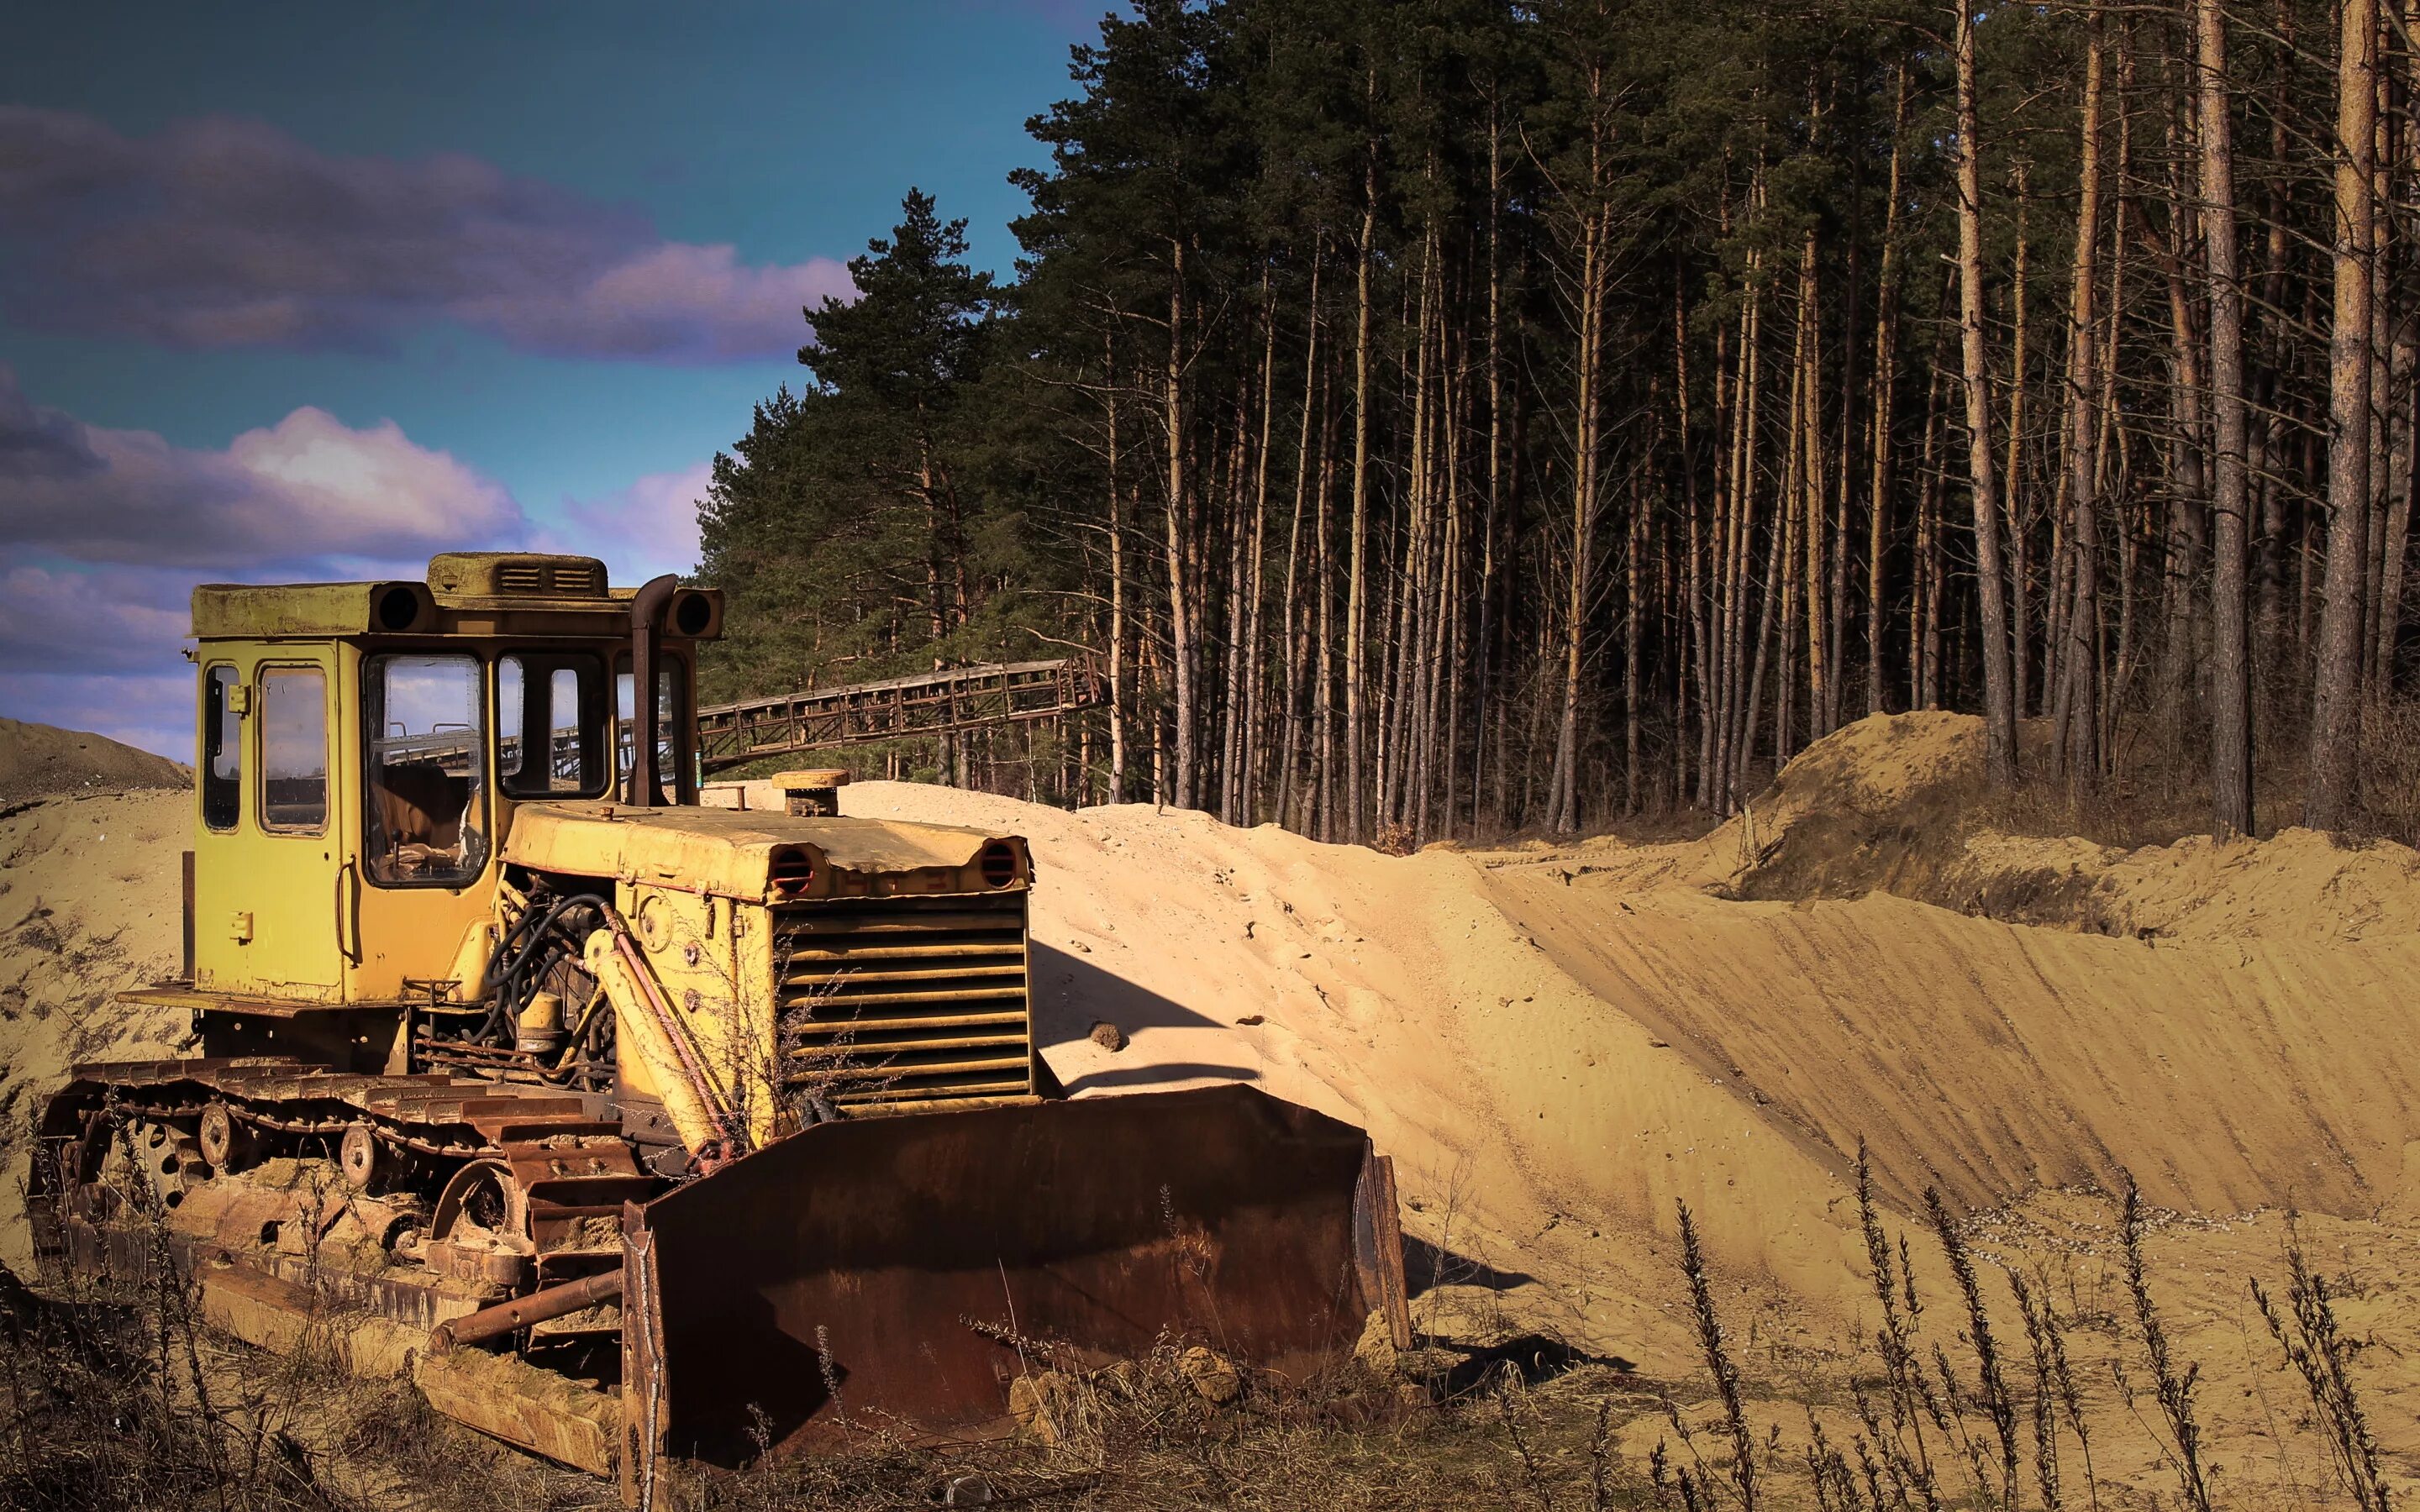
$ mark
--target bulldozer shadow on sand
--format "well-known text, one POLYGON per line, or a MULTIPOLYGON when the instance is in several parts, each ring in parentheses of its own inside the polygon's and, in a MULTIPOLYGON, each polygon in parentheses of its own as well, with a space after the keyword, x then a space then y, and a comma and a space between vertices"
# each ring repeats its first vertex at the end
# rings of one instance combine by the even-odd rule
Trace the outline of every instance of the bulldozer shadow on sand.
MULTIPOLYGON (((1046 1062, 1052 1054, 1091 1040, 1097 1025, 1115 1025, 1121 1041, 1129 1041, 1143 1031, 1221 1029, 1226 1025, 1062 949, 1035 941, 1029 946, 1031 978, 1034 985, 1034 1043, 1046 1062)), ((1169 1088, 1215 1081, 1255 1084, 1262 1079, 1256 1068, 1199 1060, 1144 1060, 1132 1065, 1086 1071, 1060 1082, 1066 1094, 1169 1088)))
MULTIPOLYGON (((1064 950, 1035 941, 1029 948, 1034 984, 1035 1046, 1045 1057, 1090 1041, 1096 1024, 1114 1024, 1127 1039, 1141 1031, 1219 1029, 1225 1024, 1064 950)), ((1628 1372, 1635 1363, 1619 1355, 1590 1353, 1550 1335, 1525 1332, 1483 1340, 1456 1340, 1422 1335, 1421 1347, 1433 1354, 1439 1377, 1429 1385, 1441 1395, 1457 1396, 1497 1379, 1509 1367, 1532 1383, 1586 1364, 1628 1372)), ((1410 1298, 1441 1287, 1477 1287, 1499 1292, 1536 1283, 1538 1278, 1517 1270, 1507 1270, 1407 1234, 1404 1240, 1405 1279, 1410 1298)), ((1066 1093, 1161 1089, 1198 1085, 1206 1080, 1252 1083, 1262 1078, 1249 1067, 1202 1060, 1146 1060, 1128 1067, 1086 1071, 1061 1083, 1066 1093)))

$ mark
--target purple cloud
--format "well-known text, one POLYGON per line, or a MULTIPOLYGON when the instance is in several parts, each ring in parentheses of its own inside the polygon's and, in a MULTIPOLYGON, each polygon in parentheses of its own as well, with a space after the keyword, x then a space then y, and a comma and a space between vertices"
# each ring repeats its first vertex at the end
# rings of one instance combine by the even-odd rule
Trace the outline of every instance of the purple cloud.
POLYGON ((0 567, 36 553, 85 563, 251 571, 282 563, 404 562, 463 544, 517 537, 526 527, 520 508, 504 488, 449 455, 417 446, 390 420, 358 430, 314 408, 297 409, 276 424, 239 434, 223 452, 179 448, 152 432, 99 428, 28 400, 7 367, 0 365, 0 567))
POLYGON ((80 570, 71 566, 22 564, 0 569, 0 661, 13 675, 109 680, 125 674, 155 674, 172 665, 190 626, 187 600, 194 576, 158 569, 80 570))
POLYGON ((324 155, 261 123, 212 117, 173 123, 153 136, 131 139, 86 115, 0 105, 0 310, 28 329, 134 337, 172 347, 392 349, 402 332, 431 320, 451 320, 539 354, 690 363, 787 355, 800 343, 802 307, 854 293, 845 265, 828 257, 789 265, 743 265, 731 246, 665 241, 643 216, 458 154, 411 161, 324 155))
POLYGON ((564 533, 545 532, 539 543, 544 549, 610 555, 616 573, 637 582, 660 572, 693 572, 701 555, 698 501, 706 497, 712 481, 712 463, 707 461, 675 471, 643 475, 627 486, 591 500, 565 499, 562 511, 570 530, 564 533))
POLYGON ((651 475, 589 500, 565 498, 553 521, 534 520, 503 486, 446 453, 417 444, 391 421, 356 428, 308 406, 213 449, 177 447, 154 433, 100 427, 31 400, 0 364, 0 714, 102 733, 189 761, 191 683, 179 654, 189 631, 189 593, 199 580, 322 581, 422 577, 428 555, 451 549, 535 549, 604 556, 617 583, 691 568, 698 557, 695 504, 710 482, 710 463, 651 475))
POLYGON ((191 692, 180 667, 192 587, 200 580, 317 580, 419 576, 435 550, 520 545, 532 526, 508 490, 447 454, 416 445, 391 421, 357 429, 307 406, 214 450, 177 447, 154 433, 97 427, 27 398, 8 368, 0 365, 0 711, 128 739, 179 757, 191 692))
POLYGON ((10 717, 70 730, 92 732, 190 764, 195 758, 194 706, 196 675, 171 652, 164 671, 147 674, 103 677, 36 671, 0 671, 0 711, 10 717))

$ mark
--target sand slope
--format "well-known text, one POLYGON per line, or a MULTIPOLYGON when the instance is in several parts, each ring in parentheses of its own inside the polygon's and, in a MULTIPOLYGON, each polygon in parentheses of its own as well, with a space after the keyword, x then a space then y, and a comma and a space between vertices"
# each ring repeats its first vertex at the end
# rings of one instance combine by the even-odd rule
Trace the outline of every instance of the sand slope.
POLYGON ((2420 969, 2420 935, 2341 945, 2252 939, 2143 941, 2010 926, 1881 894, 1853 903, 1729 903, 1673 890, 1606 903, 1600 889, 1497 872, 1492 892, 1575 979, 1695 1051, 1698 1064, 1839 1153, 1869 1140, 1885 1192, 1912 1203, 1929 1181, 1964 1208, 1991 1207, 2040 1185, 2118 1185, 2129 1169, 2155 1203, 2219 1213, 2288 1204, 2351 1216, 2400 1198, 2405 1139, 2420 1131, 2420 1057, 2376 1052, 2398 1036, 2420 969))
MULTIPOLYGON (((1686 1359, 1671 1253, 1676 1199, 1695 1209, 1730 1291, 1769 1338, 1829 1339, 1856 1316, 1866 1285, 1846 1172, 1858 1138, 1871 1142, 1885 1196, 1907 1208, 1928 1183, 1972 1210, 2015 1201, 2039 1186, 2113 1185, 2129 1169, 2160 1204, 2218 1215, 2290 1204, 2348 1221, 2420 1210, 2420 1055, 2398 1031, 2420 977, 2414 856, 2393 845, 2346 851, 2305 832, 2221 848, 2196 841, 2125 854, 2081 842, 1972 834, 1944 848, 1937 821, 1972 781, 1976 721, 1944 715, 1863 720, 1807 751, 1748 812, 1696 842, 1635 848, 1610 841, 1396 857, 1136 805, 1069 813, 939 788, 870 782, 845 791, 844 811, 979 825, 1030 836, 1039 868, 1034 920, 1037 1014, 1047 1057, 1076 1096, 1239 1078, 1362 1122, 1398 1161, 1419 1273, 1489 1284, 1524 1316, 1654 1367, 1686 1359), (1877 890, 1899 884, 1978 900, 2022 895, 2040 923, 2015 924, 1877 890), (1104 1019, 1128 1037, 1115 1053, 1089 1038, 1104 1019), (1791 885, 1813 902, 1742 896, 1791 885)), ((189 800, 163 794, 43 803, 0 821, 0 1107, 12 1133, 68 1060, 111 1052, 149 1053, 183 1027, 116 1009, 110 993, 174 966, 177 873, 189 800)))
POLYGON ((77 1060, 170 1053, 183 1015, 127 1009, 114 1001, 116 992, 176 974, 180 956, 180 863, 194 804, 186 792, 150 791, 81 798, 52 798, 0 816, 0 1261, 22 1273, 30 1256, 30 1237, 15 1213, 40 1103, 77 1060))
POLYGON ((44 796, 154 788, 181 788, 191 784, 191 771, 182 764, 97 734, 0 717, 0 804, 44 796))
MULTIPOLYGON (((2404 1181, 2404 1149, 2420 1135, 2420 1057, 2388 1048, 2420 972, 2420 934, 2394 929, 2392 880, 2410 855, 2343 853, 2297 834, 2215 858, 2194 842, 2102 866, 2100 904, 2171 921, 2147 938, 2010 925, 1892 896, 1797 904, 1719 896, 1778 852, 1835 785, 1851 804, 1908 804, 1965 759, 1974 721, 1916 717, 1854 730, 1818 748, 1754 814, 1688 845, 1385 856, 1139 807, 1063 814, 971 795, 879 783, 849 790, 846 810, 1024 828, 1044 866, 1036 905, 1047 1054, 1078 1094, 1232 1074, 1362 1119, 1403 1164, 1417 1237, 1549 1281, 1569 1323, 1603 1347, 1654 1353, 1674 1348, 1670 1249, 1675 1197, 1697 1209, 1725 1269, 1766 1306, 1841 1319, 1864 1295, 1846 1174, 1860 1135, 1871 1143, 1884 1193, 1909 1209, 1931 1183, 1963 1209, 1993 1207, 2044 1185, 2118 1184, 2128 1170, 2161 1205, 2218 1213, 2289 1204, 2351 1217, 2420 1198, 2404 1181), (1132 1042, 1113 1056, 1084 1038, 1094 1016, 1116 1019, 1132 1042), (1846 747, 1888 743, 1915 758, 1890 764, 1846 747), (2312 878, 2350 870, 2361 883, 2315 892, 2312 878)), ((2044 842, 2023 841, 2008 862, 2039 865, 2044 842)))

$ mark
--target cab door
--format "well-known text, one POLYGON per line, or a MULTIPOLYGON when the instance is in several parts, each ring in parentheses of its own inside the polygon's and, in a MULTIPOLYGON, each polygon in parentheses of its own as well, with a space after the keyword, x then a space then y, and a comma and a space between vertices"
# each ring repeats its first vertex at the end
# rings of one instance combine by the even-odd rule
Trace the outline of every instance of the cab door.
POLYGON ((332 646, 270 644, 208 647, 202 660, 202 768, 197 785, 201 812, 195 843, 195 986, 306 1002, 333 1002, 340 997, 340 850, 334 741, 337 678, 332 646))
POLYGON ((427 1001, 451 980, 457 997, 474 995, 477 984, 456 979, 467 935, 490 918, 499 863, 496 837, 501 811, 492 791, 491 696, 487 657, 461 643, 348 650, 348 677, 358 692, 347 713, 348 748, 358 752, 346 821, 355 842, 341 882, 346 903, 345 970, 349 998, 356 1002, 427 1001))

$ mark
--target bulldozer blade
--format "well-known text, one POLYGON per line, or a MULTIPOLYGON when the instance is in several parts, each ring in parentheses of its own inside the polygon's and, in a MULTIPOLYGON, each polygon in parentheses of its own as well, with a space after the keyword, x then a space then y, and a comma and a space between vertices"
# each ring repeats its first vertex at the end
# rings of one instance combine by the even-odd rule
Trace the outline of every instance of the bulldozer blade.
POLYGON ((1160 1345, 1205 1346, 1246 1367, 1300 1382, 1353 1349, 1372 1310, 1384 1308, 1398 1335, 1406 1331, 1391 1175, 1360 1129, 1240 1085, 1199 1089, 840 1121, 814 1126, 627 1213, 624 1309, 626 1473, 648 1476, 659 1454, 724 1464, 834 1443, 856 1432, 977 1433, 1005 1427, 1008 1383, 1019 1374, 1145 1355, 1160 1345))

